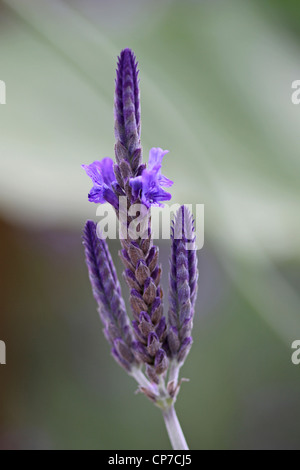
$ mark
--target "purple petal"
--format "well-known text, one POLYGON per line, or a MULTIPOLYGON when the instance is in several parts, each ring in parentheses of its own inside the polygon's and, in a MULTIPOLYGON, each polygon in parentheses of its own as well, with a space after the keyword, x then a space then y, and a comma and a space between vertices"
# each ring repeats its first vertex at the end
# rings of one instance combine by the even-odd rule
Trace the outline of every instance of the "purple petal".
POLYGON ((174 183, 174 182, 167 178, 163 175, 160 174, 158 177, 158 179, 160 186, 165 187, 171 187, 174 183))
POLYGON ((149 154, 149 170, 151 170, 155 169, 156 171, 160 170, 160 169, 162 165, 162 160, 165 155, 170 151, 166 150, 164 152, 164 150, 158 147, 158 148, 153 147, 150 151, 149 154))
POLYGON ((107 158, 103 158, 100 162, 96 162, 102 175, 104 183, 108 185, 109 187, 114 181, 115 183, 116 179, 113 168, 113 161, 111 158, 105 157, 107 158))
POLYGON ((142 189, 143 185, 143 178, 142 176, 138 176, 134 178, 130 178, 130 179, 129 183, 133 190, 133 195, 135 198, 138 197, 139 193, 142 189))
POLYGON ((90 191, 88 195, 88 199, 90 202, 99 203, 105 203, 106 201, 103 196, 103 186, 94 185, 92 189, 90 191))
POLYGON ((90 192, 88 196, 89 201, 96 203, 103 203, 108 202, 116 208, 118 207, 118 202, 117 197, 111 188, 116 182, 116 180, 113 168, 113 160, 109 158, 105 158, 100 161, 96 161, 89 165, 82 165, 82 167, 86 172, 88 176, 92 179, 94 185, 90 192))

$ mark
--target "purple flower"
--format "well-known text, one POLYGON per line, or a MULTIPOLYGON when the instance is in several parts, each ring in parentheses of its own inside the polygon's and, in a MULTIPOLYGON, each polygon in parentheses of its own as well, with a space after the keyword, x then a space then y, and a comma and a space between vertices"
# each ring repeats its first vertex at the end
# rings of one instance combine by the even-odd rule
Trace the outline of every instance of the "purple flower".
POLYGON ((116 182, 116 179, 113 168, 113 160, 109 158, 105 158, 100 161, 96 161, 89 165, 82 165, 82 168, 86 171, 87 175, 91 178, 93 182, 93 186, 88 196, 89 202, 99 203, 103 203, 108 202, 114 206, 117 210, 118 204, 118 199, 113 190, 113 186, 116 182))
POLYGON ((171 194, 165 191, 162 187, 169 187, 173 185, 173 182, 161 174, 162 159, 168 152, 167 150, 163 150, 160 148, 152 148, 149 153, 148 169, 144 169, 141 175, 130 179, 130 185, 133 191, 133 195, 136 199, 140 198, 142 203, 149 207, 152 205, 164 206, 160 201, 166 201, 171 199, 171 194))

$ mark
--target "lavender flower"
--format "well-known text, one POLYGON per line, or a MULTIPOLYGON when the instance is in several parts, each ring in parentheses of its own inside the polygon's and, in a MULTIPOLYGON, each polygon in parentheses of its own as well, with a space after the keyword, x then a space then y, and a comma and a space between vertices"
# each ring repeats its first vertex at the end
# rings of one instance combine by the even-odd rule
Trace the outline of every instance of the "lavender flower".
POLYGON ((97 237, 96 228, 96 224, 92 221, 87 221, 84 231, 83 240, 89 276, 94 296, 98 304, 99 313, 104 326, 104 334, 112 346, 112 354, 118 363, 128 371, 137 365, 137 361, 134 357, 131 349, 133 340, 132 332, 125 309, 125 307, 115 269, 105 241, 97 237))
POLYGON ((176 216, 172 228, 172 246, 168 325, 163 312, 163 293, 160 285, 161 271, 158 248, 152 242, 150 218, 150 207, 171 199, 171 195, 163 189, 172 186, 173 182, 161 174, 162 159, 168 152, 158 147, 150 149, 148 167, 142 161, 139 82, 136 58, 130 49, 124 49, 121 53, 118 62, 115 93, 115 148, 116 164, 108 158, 83 166, 87 174, 92 180, 93 186, 89 194, 89 201, 97 203, 109 202, 113 206, 126 235, 121 241, 120 257, 125 267, 123 275, 130 289, 130 302, 133 318, 131 325, 127 316, 117 276, 105 241, 97 238, 95 222, 87 221, 84 233, 84 241, 87 265, 94 295, 99 307, 100 316, 104 325, 104 333, 111 345, 113 356, 124 369, 137 380, 140 390, 158 406, 162 409, 167 429, 174 449, 188 449, 173 406, 179 389, 178 374, 192 343, 191 333, 197 286, 197 260, 194 248, 195 237, 192 216, 182 205, 176 216), (135 237, 130 226, 134 216, 123 217, 124 207, 124 197, 127 211, 133 204, 142 204, 146 210, 145 220, 147 224, 143 236, 135 237), (122 205, 119 201, 119 196, 123 196, 122 205))
POLYGON ((191 214, 185 206, 181 206, 175 217, 171 231, 172 245, 170 268, 169 312, 168 315, 169 329, 168 336, 169 356, 180 364, 183 363, 191 347, 192 343, 191 331, 193 324, 193 319, 197 290, 197 285, 198 275, 194 228, 194 222, 191 214))
POLYGON ((130 185, 133 190, 133 195, 134 199, 140 199, 142 203, 148 207, 152 205, 157 205, 162 206, 161 201, 166 201, 171 199, 172 195, 161 188, 165 187, 169 187, 173 185, 173 182, 161 174, 162 159, 169 151, 164 151, 160 148, 152 148, 149 153, 149 161, 148 163, 149 169, 144 169, 141 175, 130 179, 130 185))
POLYGON ((117 210, 118 206, 118 199, 114 191, 114 188, 116 184, 116 180, 115 175, 113 169, 113 161, 109 158, 105 158, 100 161, 96 161, 89 165, 82 165, 82 168, 86 171, 87 175, 91 178, 93 183, 93 187, 89 193, 88 198, 90 202, 99 203, 103 203, 108 202, 112 204, 117 210))

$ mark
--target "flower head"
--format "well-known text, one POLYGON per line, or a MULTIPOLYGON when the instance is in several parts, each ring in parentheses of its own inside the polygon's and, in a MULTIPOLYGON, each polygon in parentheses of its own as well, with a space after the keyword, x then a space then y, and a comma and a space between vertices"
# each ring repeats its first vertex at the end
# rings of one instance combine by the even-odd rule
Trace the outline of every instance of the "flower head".
POLYGON ((105 158, 100 161, 96 161, 89 165, 82 165, 82 168, 86 171, 87 175, 91 178, 93 182, 93 186, 88 196, 89 202, 100 203, 110 202, 116 209, 118 205, 118 200, 113 190, 113 186, 116 182, 116 179, 113 168, 113 160, 109 158, 105 158))
POLYGON ((172 358, 177 360, 178 363, 183 363, 192 345, 192 339, 191 335, 197 291, 198 270, 197 267, 197 255, 196 251, 194 221, 192 215, 186 206, 181 206, 177 212, 171 230, 172 246, 170 268, 169 310, 168 319, 169 323, 168 340, 169 351, 172 358))
POLYGON ((98 238, 96 224, 92 221, 87 221, 84 229, 83 240, 89 276, 91 282, 93 293, 98 306, 99 313, 104 327, 104 333, 112 348, 111 352, 116 361, 124 368, 129 371, 136 366, 138 361, 134 356, 131 348, 133 340, 133 336, 126 310, 115 268, 105 240, 98 238))
POLYGON ((152 205, 164 206, 160 201, 166 201, 171 199, 171 194, 164 190, 163 187, 169 187, 173 185, 173 182, 161 174, 162 159, 168 152, 167 150, 163 150, 160 148, 152 148, 149 153, 148 169, 144 169, 141 175, 130 179, 130 186, 132 187, 134 198, 140 198, 142 203, 149 207, 152 205))

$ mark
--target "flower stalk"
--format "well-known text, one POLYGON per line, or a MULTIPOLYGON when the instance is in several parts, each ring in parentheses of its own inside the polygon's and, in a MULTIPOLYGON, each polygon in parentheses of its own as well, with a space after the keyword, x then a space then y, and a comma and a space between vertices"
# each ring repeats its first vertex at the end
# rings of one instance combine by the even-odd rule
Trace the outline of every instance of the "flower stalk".
POLYGON ((163 411, 164 420, 170 441, 172 446, 174 450, 187 450, 189 449, 182 430, 173 404, 169 407, 163 411))

